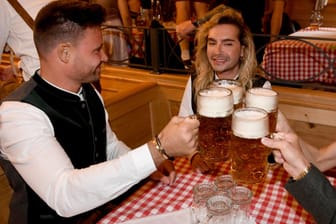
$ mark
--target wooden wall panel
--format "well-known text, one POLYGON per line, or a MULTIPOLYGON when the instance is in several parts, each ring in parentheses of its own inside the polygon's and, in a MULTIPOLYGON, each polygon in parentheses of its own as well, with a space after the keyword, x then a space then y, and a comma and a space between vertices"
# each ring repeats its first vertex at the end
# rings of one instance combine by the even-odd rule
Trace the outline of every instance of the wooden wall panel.
MULTIPOLYGON (((317 90, 295 88, 279 86, 272 86, 278 92, 280 97, 279 108, 286 116, 290 121, 293 128, 299 135, 312 144, 318 146, 322 146, 330 143, 336 139, 336 107, 336 93, 332 92, 317 90)), ((134 96, 130 99, 151 102, 152 105, 149 111, 151 114, 150 122, 156 121, 152 125, 152 134, 159 131, 168 121, 170 116, 178 114, 180 103, 188 77, 187 75, 180 75, 166 74, 154 75, 145 70, 134 70, 125 68, 111 67, 106 67, 103 71, 102 77, 103 83, 108 82, 113 82, 115 77, 118 84, 118 88, 130 90, 130 84, 138 86, 144 85, 145 89, 154 83, 157 85, 156 91, 153 92, 146 90, 150 93, 156 94, 157 98, 143 97, 137 98, 134 96)), ((117 105, 113 103, 108 106, 113 108, 117 105)), ((119 103, 125 104, 122 99, 119 103)))
MULTIPOLYGON (((307 27, 309 24, 309 20, 311 13, 314 8, 315 4, 315 0, 287 0, 287 5, 286 10, 291 18, 296 21, 303 27, 307 27)), ((336 7, 336 0, 329 0, 327 6, 322 10, 322 14, 324 17, 323 22, 323 26, 329 26, 336 27, 336 15, 335 11, 336 7)))

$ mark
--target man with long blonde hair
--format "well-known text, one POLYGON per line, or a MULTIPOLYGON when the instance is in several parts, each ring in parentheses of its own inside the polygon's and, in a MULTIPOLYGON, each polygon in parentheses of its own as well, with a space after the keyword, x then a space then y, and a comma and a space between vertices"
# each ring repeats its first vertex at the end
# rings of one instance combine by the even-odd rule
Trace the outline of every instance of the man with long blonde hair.
MULTIPOLYGON (((227 6, 226 9, 213 15, 208 21, 202 24, 196 34, 196 40, 195 65, 187 84, 181 104, 180 108, 179 115, 184 116, 188 116, 197 113, 196 109, 197 93, 201 89, 205 88, 215 80, 220 79, 230 79, 240 81, 245 90, 254 86, 262 86, 270 89, 270 83, 263 79, 255 79, 257 63, 253 39, 250 31, 239 12, 227 6)), ((202 172, 208 171, 209 167, 203 162, 198 154, 190 155, 193 168, 202 172)))
MULTIPOLYGON (((252 35, 249 29, 245 24, 241 14, 237 11, 227 6, 227 9, 212 16, 210 20, 203 24, 199 29, 196 35, 195 67, 187 84, 181 104, 179 114, 185 116, 191 115, 196 113, 196 107, 193 105, 196 101, 195 95, 199 90, 208 86, 213 81, 217 79, 230 79, 239 80, 245 89, 252 87, 257 65, 252 35)), ((270 87, 267 81, 264 87, 270 87)))

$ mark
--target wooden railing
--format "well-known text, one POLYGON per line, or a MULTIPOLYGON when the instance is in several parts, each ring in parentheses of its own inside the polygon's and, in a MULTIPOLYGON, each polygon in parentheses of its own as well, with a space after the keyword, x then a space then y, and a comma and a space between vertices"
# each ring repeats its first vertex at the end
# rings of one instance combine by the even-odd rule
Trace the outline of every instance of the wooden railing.
MULTIPOLYGON (((101 81, 103 90, 102 93, 110 118, 110 123, 113 130, 117 133, 118 137, 131 147, 137 146, 149 140, 154 135, 160 131, 173 115, 177 115, 185 86, 189 77, 188 75, 164 73, 158 74, 153 73, 149 70, 105 65, 102 71, 101 81)), ((306 140, 317 146, 323 146, 335 140, 336 126, 336 92, 273 85, 274 89, 279 92, 280 98, 279 107, 282 112, 289 118, 293 128, 306 140)))

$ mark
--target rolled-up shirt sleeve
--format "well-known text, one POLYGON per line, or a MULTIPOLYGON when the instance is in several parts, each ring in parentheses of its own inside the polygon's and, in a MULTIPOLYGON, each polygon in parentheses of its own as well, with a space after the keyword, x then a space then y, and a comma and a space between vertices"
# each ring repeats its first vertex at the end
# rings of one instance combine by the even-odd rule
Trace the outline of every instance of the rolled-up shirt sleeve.
POLYGON ((43 200, 61 216, 67 217, 79 214, 92 209, 122 194, 135 184, 152 173, 156 168, 147 145, 140 146, 138 149, 131 150, 115 136, 107 122, 107 155, 108 161, 101 163, 82 169, 75 169, 72 164, 71 161, 55 137, 53 126, 48 117, 45 113, 32 105, 20 102, 4 102, 0 107, 0 144, 1 156, 10 161, 26 182, 43 200))

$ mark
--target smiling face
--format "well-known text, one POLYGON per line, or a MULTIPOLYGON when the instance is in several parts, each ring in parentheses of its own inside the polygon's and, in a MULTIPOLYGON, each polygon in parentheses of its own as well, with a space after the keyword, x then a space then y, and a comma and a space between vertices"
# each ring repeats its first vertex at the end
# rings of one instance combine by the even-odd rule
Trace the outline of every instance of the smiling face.
POLYGON ((221 24, 215 26, 209 30, 207 44, 207 56, 210 63, 213 69, 220 78, 231 79, 235 78, 238 72, 240 64, 240 58, 244 56, 243 53, 244 46, 242 46, 239 40, 239 29, 235 25, 229 24, 221 24))
POLYGON ((74 56, 72 61, 73 71, 73 78, 76 79, 80 83, 87 83, 92 82, 98 80, 100 76, 101 64, 107 61, 107 57, 103 49, 103 41, 101 32, 99 26, 94 28, 89 28, 84 31, 83 38, 79 40, 75 47, 74 56))

